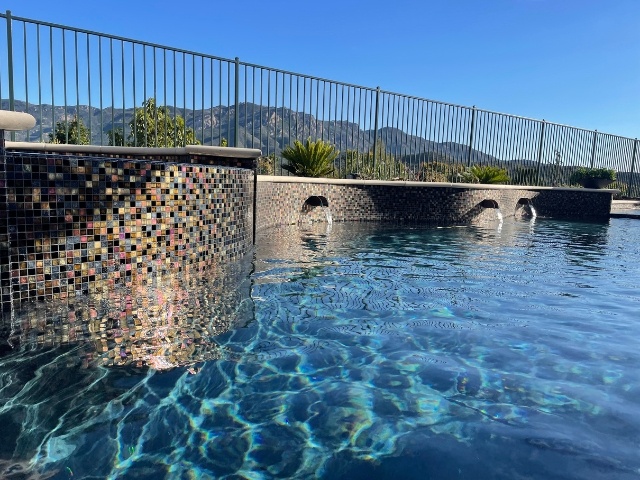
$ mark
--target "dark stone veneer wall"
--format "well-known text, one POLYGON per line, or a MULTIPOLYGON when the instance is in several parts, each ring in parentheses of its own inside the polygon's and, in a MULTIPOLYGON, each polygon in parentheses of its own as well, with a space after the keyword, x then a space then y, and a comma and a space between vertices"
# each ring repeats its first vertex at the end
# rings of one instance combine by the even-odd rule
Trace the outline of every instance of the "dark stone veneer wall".
POLYGON ((442 225, 465 224, 496 219, 495 211, 482 205, 485 200, 495 200, 504 217, 515 215, 520 199, 528 199, 541 217, 599 219, 607 218, 610 212, 613 190, 598 191, 582 189, 517 187, 509 186, 460 185, 408 182, 387 182, 343 180, 320 182, 314 179, 301 180, 297 178, 259 176, 257 191, 257 229, 298 222, 305 215, 315 215, 317 219, 320 208, 304 207, 306 199, 315 196, 326 197, 334 222, 371 221, 421 223, 442 225))
POLYGON ((259 151, 244 151, 244 158, 208 156, 197 149, 191 153, 154 153, 148 149, 138 155, 95 152, 95 146, 93 151, 79 152, 7 150, 0 166, 0 258, 1 317, 29 300, 53 300, 106 291, 120 285, 143 284, 156 276, 188 270, 199 270, 240 257, 252 248, 254 175, 252 169, 259 151))

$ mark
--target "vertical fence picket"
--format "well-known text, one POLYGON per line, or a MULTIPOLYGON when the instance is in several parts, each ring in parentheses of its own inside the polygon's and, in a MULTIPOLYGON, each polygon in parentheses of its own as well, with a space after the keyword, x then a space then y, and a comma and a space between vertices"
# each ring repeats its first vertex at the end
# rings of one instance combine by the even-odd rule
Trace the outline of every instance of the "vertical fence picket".
POLYGON ((540 179, 541 164, 542 158, 542 153, 544 142, 545 135, 546 121, 543 119, 542 121, 539 142, 537 162, 536 177, 536 184, 537 182, 539 185, 540 179))
POLYGON ((467 167, 471 166, 472 153, 473 149, 474 134, 475 128, 476 113, 476 109, 475 104, 472 108, 472 112, 471 121, 469 129, 469 141, 467 161, 467 167))
MULTIPOLYGON (((13 48, 12 17, 11 12, 7 9, 6 14, 7 47, 7 66, 8 84, 9 106, 9 111, 15 111, 14 84, 13 55, 13 48)), ((15 132, 11 131, 10 136, 11 141, 15 141, 15 132)))
POLYGON ((373 159, 373 168, 375 172, 377 153, 377 145, 378 135, 379 121, 378 117, 379 113, 379 107, 380 87, 376 87, 375 100, 374 120, 373 143, 372 149, 373 159))
POLYGON ((596 145, 598 132, 595 129, 593 136, 592 149, 591 153, 590 168, 594 168, 594 164, 596 156, 596 145))
POLYGON ((635 172, 636 156, 638 152, 638 139, 636 138, 633 143, 633 147, 632 160, 629 179, 628 183, 627 194, 628 197, 633 197, 633 191, 634 193, 633 186, 634 176, 635 172))
POLYGON ((239 130, 239 92, 240 88, 239 83, 240 65, 239 58, 235 56, 234 90, 235 88, 234 97, 234 137, 233 146, 238 148, 239 130))

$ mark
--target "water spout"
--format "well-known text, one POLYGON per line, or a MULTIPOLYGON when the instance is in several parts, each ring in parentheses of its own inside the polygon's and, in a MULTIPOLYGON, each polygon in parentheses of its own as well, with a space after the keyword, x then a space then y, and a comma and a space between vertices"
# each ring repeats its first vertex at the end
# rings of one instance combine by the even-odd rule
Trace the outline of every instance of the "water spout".
POLYGON ((516 207, 516 212, 520 211, 520 216, 529 216, 534 220, 537 216, 537 212, 532 204, 531 199, 527 198, 522 198, 518 200, 516 207))
POLYGON ((322 209, 324 210, 326 218, 328 225, 332 225, 333 223, 332 215, 331 211, 328 206, 323 206, 322 209))
POLYGON ((312 196, 307 199, 303 205, 299 215, 298 222, 300 224, 311 224, 315 222, 321 222, 326 221, 327 225, 331 226, 333 223, 332 213, 326 198, 322 196, 312 196))

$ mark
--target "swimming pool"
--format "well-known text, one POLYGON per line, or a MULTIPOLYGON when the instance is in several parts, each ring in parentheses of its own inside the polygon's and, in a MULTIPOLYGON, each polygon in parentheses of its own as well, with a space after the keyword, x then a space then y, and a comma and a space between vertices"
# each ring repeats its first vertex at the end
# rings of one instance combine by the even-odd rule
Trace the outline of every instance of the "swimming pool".
POLYGON ((599 223, 509 219, 500 224, 455 228, 415 228, 366 225, 322 225, 302 231, 295 227, 266 231, 259 239, 245 320, 229 332, 208 339, 218 353, 209 361, 159 372, 131 368, 96 367, 80 368, 77 345, 0 356, 0 473, 8 478, 169 478, 448 478, 503 479, 640 478, 640 377, 639 326, 640 222, 623 218, 599 223))

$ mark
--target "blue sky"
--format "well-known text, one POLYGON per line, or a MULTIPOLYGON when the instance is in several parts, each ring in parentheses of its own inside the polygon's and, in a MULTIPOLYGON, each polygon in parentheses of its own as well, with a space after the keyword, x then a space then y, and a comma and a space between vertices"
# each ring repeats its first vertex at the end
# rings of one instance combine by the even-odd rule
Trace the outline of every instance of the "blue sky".
POLYGON ((99 2, 80 0, 5 0, 4 5, 13 15, 93 30, 229 58, 239 57, 242 61, 421 97, 561 123, 631 137, 640 137, 640 0, 408 0, 355 2, 350 0, 298 1, 275 0, 193 1, 187 2, 138 0, 99 2))

